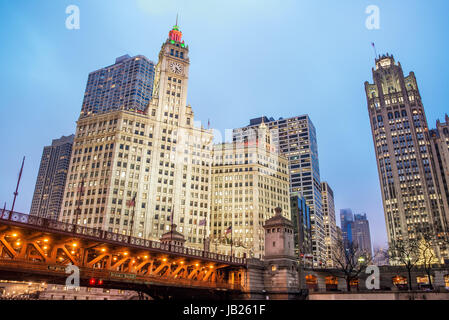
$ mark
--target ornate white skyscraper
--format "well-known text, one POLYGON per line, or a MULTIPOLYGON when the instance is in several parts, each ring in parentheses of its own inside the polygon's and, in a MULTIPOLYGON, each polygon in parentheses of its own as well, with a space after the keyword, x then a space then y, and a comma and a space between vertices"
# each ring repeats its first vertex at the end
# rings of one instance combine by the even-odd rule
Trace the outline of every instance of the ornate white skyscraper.
MULTIPOLYGON (((99 112, 80 117, 77 124, 77 129, 61 215, 61 220, 119 233, 158 240, 160 236, 170 230, 171 224, 177 224, 179 232, 185 235, 186 245, 202 247, 202 242, 210 228, 201 226, 201 222, 209 218, 212 132, 194 126, 194 115, 191 107, 187 103, 187 95, 189 68, 188 48, 182 39, 182 34, 178 26, 174 26, 159 52, 159 60, 156 67, 152 99, 144 111, 127 109, 99 112)), ((138 55, 134 60, 143 59, 138 55)))

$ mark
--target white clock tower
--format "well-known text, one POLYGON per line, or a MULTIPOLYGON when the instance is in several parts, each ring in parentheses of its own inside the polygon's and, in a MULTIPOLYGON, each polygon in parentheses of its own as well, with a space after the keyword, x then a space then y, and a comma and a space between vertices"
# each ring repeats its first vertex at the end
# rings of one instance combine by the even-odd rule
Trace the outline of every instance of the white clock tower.
POLYGON ((176 24, 169 33, 167 40, 163 43, 156 68, 153 97, 146 112, 150 120, 154 120, 151 171, 149 175, 149 182, 150 206, 147 221, 147 229, 150 236, 158 239, 164 233, 168 232, 173 224, 178 225, 178 231, 184 235, 187 245, 202 249, 209 233, 210 213, 209 201, 210 193, 209 187, 211 171, 212 131, 202 128, 194 127, 194 115, 192 109, 187 103, 188 74, 190 65, 188 47, 182 39, 182 33, 176 24))
POLYGON ((188 75, 190 62, 188 55, 189 50, 182 39, 182 33, 176 24, 169 33, 169 37, 163 45, 159 54, 159 59, 156 70, 153 93, 153 99, 150 108, 156 109, 156 114, 157 120, 170 122, 165 113, 173 114, 173 118, 180 119, 177 121, 181 126, 185 125, 189 126, 192 121, 185 117, 187 102, 188 75))

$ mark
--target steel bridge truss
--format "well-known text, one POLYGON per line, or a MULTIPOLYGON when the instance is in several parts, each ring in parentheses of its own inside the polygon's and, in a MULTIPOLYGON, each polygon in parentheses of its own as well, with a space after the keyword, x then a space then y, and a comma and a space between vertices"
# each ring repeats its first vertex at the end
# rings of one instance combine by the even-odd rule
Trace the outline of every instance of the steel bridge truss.
POLYGON ((7 272, 17 274, 17 280, 22 280, 20 274, 39 275, 48 278, 66 279, 69 275, 65 272, 68 265, 78 266, 80 273, 80 278, 84 280, 92 278, 101 279, 101 283, 131 283, 141 285, 167 287, 185 287, 183 288, 241 291, 245 268, 245 260, 183 247, 179 247, 148 240, 131 237, 45 219, 14 212, 12 215, 4 212, 0 217, 0 273, 7 272))

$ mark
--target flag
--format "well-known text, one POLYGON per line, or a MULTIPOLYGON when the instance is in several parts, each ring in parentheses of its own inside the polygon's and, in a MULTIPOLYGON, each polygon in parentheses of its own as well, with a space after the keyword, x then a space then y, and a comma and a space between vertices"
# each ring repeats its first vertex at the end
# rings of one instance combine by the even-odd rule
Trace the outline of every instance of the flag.
POLYGON ((208 130, 210 127, 210 119, 208 119, 208 130))
POLYGON ((375 47, 375 43, 373 42, 370 44, 374 47, 375 47))
POLYGON ((206 224, 206 219, 203 219, 205 220, 201 220, 199 223, 199 226, 205 226, 206 224))
POLYGON ((130 207, 135 207, 135 205, 136 193, 133 198, 131 199, 133 200, 128 200, 127 202, 127 206, 130 207))
POLYGON ((232 231, 232 225, 230 226, 226 229, 225 234, 231 233, 232 231))

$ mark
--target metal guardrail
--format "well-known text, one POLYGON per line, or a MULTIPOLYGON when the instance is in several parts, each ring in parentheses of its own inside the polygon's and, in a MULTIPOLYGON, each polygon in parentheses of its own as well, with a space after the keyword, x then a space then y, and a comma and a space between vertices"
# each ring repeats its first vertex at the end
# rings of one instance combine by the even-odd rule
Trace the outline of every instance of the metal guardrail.
POLYGON ((164 244, 158 241, 134 237, 77 225, 70 224, 63 222, 17 212, 13 212, 4 210, 0 216, 0 221, 4 223, 8 221, 25 226, 33 226, 45 229, 49 232, 68 232, 78 236, 86 236, 100 240, 112 241, 124 245, 131 245, 143 249, 156 249, 171 253, 183 255, 194 258, 204 258, 213 260, 224 263, 239 265, 246 265, 246 258, 233 257, 212 252, 205 251, 187 247, 164 244))

